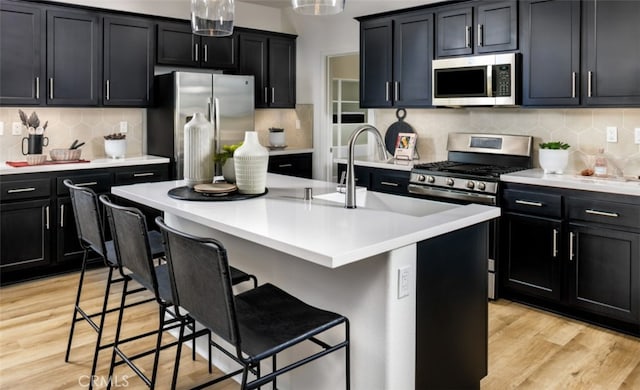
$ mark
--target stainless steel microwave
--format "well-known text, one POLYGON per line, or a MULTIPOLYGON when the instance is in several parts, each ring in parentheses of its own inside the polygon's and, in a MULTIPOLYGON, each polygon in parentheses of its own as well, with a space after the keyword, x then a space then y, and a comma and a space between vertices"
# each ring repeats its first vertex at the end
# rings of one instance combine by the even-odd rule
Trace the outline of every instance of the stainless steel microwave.
POLYGON ((519 57, 518 53, 506 53, 502 54, 438 59, 432 61, 432 105, 437 106, 515 106, 520 104, 519 89, 520 80, 519 57))

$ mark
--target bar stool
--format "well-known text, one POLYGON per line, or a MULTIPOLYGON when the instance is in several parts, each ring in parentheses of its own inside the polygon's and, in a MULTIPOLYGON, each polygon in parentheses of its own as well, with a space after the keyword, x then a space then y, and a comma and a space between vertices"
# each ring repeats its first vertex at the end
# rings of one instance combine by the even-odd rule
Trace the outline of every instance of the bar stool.
MULTIPOLYGON (((69 361, 70 354, 76 323, 80 321, 85 321, 97 332, 97 336, 91 370, 91 378, 95 375, 99 353, 102 349, 110 348, 113 344, 102 344, 102 336, 105 318, 108 313, 113 312, 119 308, 107 309, 111 286, 117 283, 124 282, 122 278, 115 275, 114 271, 117 267, 117 260, 113 240, 105 241, 104 224, 100 211, 98 198, 95 192, 89 188, 75 185, 71 180, 67 179, 62 182, 69 189, 76 227, 80 243, 83 250, 83 257, 78 286, 65 357, 65 362, 69 361), (108 268, 108 273, 102 307, 100 311, 93 313, 89 313, 81 307, 81 298, 85 274, 90 254, 94 252, 103 259, 104 263, 108 268)), ((153 231, 148 233, 152 256, 156 258, 164 255, 164 249, 162 243, 162 237, 158 231, 153 231)), ((90 381, 89 388, 91 389, 94 381, 90 381)), ((144 302, 132 304, 136 305, 144 302)))
MULTIPOLYGON (((162 337, 164 332, 176 328, 183 330, 187 328, 191 331, 190 338, 194 342, 192 355, 195 360, 195 338, 204 335, 211 337, 210 331, 206 329, 195 331, 195 323, 190 317, 176 315, 174 311, 173 293, 167 264, 154 265, 148 237, 148 231, 144 214, 136 208, 122 206, 115 204, 104 194, 98 198, 105 208, 113 237, 115 250, 117 257, 118 271, 124 282, 108 378, 112 378, 115 367, 122 364, 126 364, 151 388, 155 387, 160 350, 177 345, 178 341, 162 345, 162 337), (148 291, 152 293, 158 306, 159 324, 157 329, 130 337, 126 339, 121 338, 124 310, 128 307, 126 298, 142 290, 137 288, 130 289, 130 281, 135 281, 148 291), (153 335, 157 336, 155 348, 129 356, 122 349, 123 344, 153 335), (155 355, 150 377, 144 374, 134 361, 140 358, 151 354, 155 355)), ((232 282, 236 284, 251 281, 256 285, 258 280, 253 276, 234 268, 232 282)), ((211 356, 209 356, 209 368, 211 372, 211 356)))
MULTIPOLYGON (((308 305, 277 287, 268 283, 237 295, 233 294, 226 249, 219 241, 190 235, 167 226, 159 216, 156 221, 164 237, 165 250, 174 292, 173 300, 177 314, 190 317, 229 343, 235 349, 230 351, 215 343, 210 344, 237 362, 242 368, 196 387, 203 388, 242 373, 241 389, 254 389, 271 382, 276 389, 276 377, 340 349, 345 348, 346 389, 350 388, 349 322, 346 317, 308 305), (320 346, 321 350, 278 369, 275 358, 277 354, 304 341, 310 341, 320 346), (316 336, 344 324, 345 340, 330 345, 316 336), (260 362, 272 358, 272 372, 264 375, 260 374, 260 362), (248 380, 249 372, 256 376, 254 380, 248 380), (187 313, 181 312, 183 308, 187 313)), ((176 387, 180 360, 176 358, 172 388, 176 387)), ((178 357, 182 342, 187 340, 181 327, 178 343, 178 357)))

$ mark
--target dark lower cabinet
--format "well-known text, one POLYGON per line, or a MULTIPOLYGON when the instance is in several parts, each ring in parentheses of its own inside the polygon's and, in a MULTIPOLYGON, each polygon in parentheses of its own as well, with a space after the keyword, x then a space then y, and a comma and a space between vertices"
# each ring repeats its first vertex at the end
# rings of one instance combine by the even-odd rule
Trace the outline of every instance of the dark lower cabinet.
POLYGON ((56 241, 57 245, 56 258, 56 262, 64 262, 76 260, 83 255, 83 250, 79 242, 75 219, 70 197, 57 198, 57 217, 55 222, 56 226, 56 241))
POLYGON ((292 176, 307 178, 312 179, 312 153, 302 153, 300 154, 292 154, 269 156, 268 172, 292 176))
POLYGON ((51 201, 46 198, 0 204, 0 270, 4 271, 8 269, 17 270, 35 267, 48 266, 52 262, 50 229, 51 227, 51 201))

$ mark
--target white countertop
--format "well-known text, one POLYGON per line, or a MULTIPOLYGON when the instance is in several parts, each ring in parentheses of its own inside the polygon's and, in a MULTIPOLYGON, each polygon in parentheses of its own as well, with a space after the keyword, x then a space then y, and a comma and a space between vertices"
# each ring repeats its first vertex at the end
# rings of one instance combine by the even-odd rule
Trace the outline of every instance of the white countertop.
POLYGON ((302 149, 290 148, 286 147, 288 148, 280 149, 272 149, 268 152, 270 156, 285 155, 296 154, 311 153, 315 152, 313 148, 306 148, 302 149))
MULTIPOLYGON (((426 160, 397 160, 392 158, 386 161, 380 160, 374 157, 358 157, 354 161, 355 165, 362 166, 403 171, 411 171, 414 165, 429 162, 426 160)), ((343 164, 347 164, 347 158, 334 158, 333 161, 334 163, 343 164)))
POLYGON ((13 167, 8 165, 3 161, 0 166, 0 175, 31 173, 60 171, 86 169, 105 168, 129 166, 145 165, 169 163, 169 158, 146 155, 145 156, 131 157, 116 159, 107 158, 95 159, 87 163, 65 163, 27 166, 23 167, 13 167))
POLYGON ((332 183, 273 174, 268 174, 267 184, 268 195, 241 201, 184 201, 171 198, 166 194, 170 189, 184 185, 184 181, 172 181, 112 187, 112 193, 203 225, 280 251, 330 268, 335 268, 436 236, 498 217, 501 213, 499 208, 475 204, 459 205, 371 192, 367 194, 367 203, 376 204, 374 209, 367 205, 353 209, 344 209, 344 204, 320 199, 321 194, 335 193, 336 185, 332 183), (314 200, 309 201, 303 200, 304 187, 313 187, 314 200), (424 213, 427 208, 432 213, 415 217, 415 213, 424 213), (389 209, 403 209, 398 212, 389 209))
POLYGON ((500 180, 506 182, 546 186, 570 189, 592 191, 617 194, 640 196, 640 181, 625 180, 624 178, 600 178, 592 176, 582 176, 578 174, 545 174, 542 169, 531 169, 522 171, 501 175, 500 180))

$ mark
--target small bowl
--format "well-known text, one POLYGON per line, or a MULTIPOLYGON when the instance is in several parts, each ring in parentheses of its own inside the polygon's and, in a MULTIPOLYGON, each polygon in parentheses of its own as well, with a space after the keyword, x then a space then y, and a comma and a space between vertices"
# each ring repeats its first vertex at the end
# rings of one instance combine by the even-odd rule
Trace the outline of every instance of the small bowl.
POLYGON ((66 161, 79 160, 81 155, 81 149, 52 149, 50 152, 51 159, 54 161, 66 161))
POLYGON ((47 158, 48 157, 44 154, 30 154, 26 155, 26 161, 28 165, 40 165, 46 162, 47 158))

